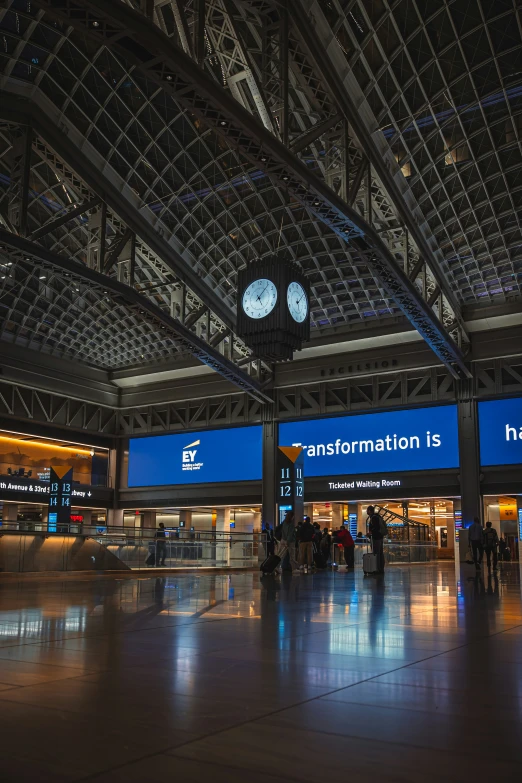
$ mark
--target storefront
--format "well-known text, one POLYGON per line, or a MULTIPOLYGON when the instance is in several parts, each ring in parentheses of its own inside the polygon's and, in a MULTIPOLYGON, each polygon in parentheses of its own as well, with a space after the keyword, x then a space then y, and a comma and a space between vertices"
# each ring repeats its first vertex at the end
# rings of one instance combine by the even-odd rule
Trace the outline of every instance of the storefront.
POLYGON ((491 521, 498 533, 506 541, 511 559, 518 559, 519 542, 522 534, 522 397, 478 402, 481 478, 484 507, 484 521, 491 521))
POLYGON ((455 514, 460 509, 459 456, 457 413, 455 404, 377 413, 355 414, 325 419, 305 420, 284 423, 279 426, 279 444, 300 446, 304 448, 305 498, 309 515, 321 523, 330 521, 334 527, 341 523, 349 524, 352 531, 366 531, 366 508, 370 502, 388 510, 398 518, 407 519, 429 528, 429 538, 443 548, 453 548, 455 514))
POLYGON ((29 531, 46 530, 51 468, 71 467, 73 472, 71 503, 73 532, 80 532, 84 525, 105 524, 107 509, 113 505, 113 492, 109 486, 109 452, 106 448, 49 439, 28 434, 0 431, 0 501, 2 526, 29 531))

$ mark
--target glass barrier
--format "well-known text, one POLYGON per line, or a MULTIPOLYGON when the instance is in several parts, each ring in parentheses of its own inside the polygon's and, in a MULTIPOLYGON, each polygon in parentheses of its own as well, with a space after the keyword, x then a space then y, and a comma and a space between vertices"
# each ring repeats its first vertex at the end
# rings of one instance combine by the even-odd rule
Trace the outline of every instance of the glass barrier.
MULTIPOLYGON (((196 531, 168 531, 169 537, 156 539, 156 529, 130 528, 109 528, 91 525, 58 525, 56 531, 47 531, 45 523, 5 522, 0 528, 0 571, 7 572, 88 570, 148 570, 154 568, 241 568, 256 567, 266 556, 265 535, 260 533, 196 531), (21 529, 28 523, 33 529, 21 529)), ((435 542, 407 542, 385 541, 385 557, 387 565, 431 562, 437 559, 437 547, 435 542)), ((331 547, 329 566, 338 567, 345 565, 343 546, 335 544, 331 547)), ((372 549, 367 541, 355 543, 354 568, 362 568, 363 553, 372 549)))
POLYGON ((146 570, 152 568, 241 568, 257 566, 260 558, 264 556, 263 535, 257 533, 197 531, 178 532, 169 537, 156 539, 156 529, 128 528, 107 528, 103 526, 79 525, 57 525, 56 531, 46 531, 46 523, 6 522, 0 528, 0 571, 7 572, 66 570, 112 570, 117 569, 146 570), (30 523, 31 529, 24 528, 30 523))

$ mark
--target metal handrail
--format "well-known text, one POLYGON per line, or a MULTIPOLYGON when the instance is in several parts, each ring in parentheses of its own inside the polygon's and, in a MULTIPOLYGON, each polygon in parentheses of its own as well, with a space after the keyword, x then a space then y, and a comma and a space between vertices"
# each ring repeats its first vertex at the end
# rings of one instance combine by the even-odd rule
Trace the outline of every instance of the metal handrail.
POLYGON ((422 522, 413 520, 407 517, 398 514, 386 508, 377 505, 373 507, 376 511, 384 520, 386 522, 393 520, 399 520, 404 526, 408 526, 419 527, 419 526, 430 527, 422 522))
MULTIPOLYGON (((123 540, 139 539, 152 541, 156 540, 157 528, 143 528, 99 525, 82 523, 56 524, 57 530, 48 530, 48 523, 39 521, 5 521, 0 524, 0 534, 43 535, 47 536, 64 535, 77 537, 102 539, 119 537, 123 540), (24 529, 19 526, 31 525, 34 529, 24 529)), ((192 541, 209 542, 252 540, 253 537, 261 540, 262 532, 232 531, 193 531, 182 529, 178 531, 165 530, 169 533, 179 532, 179 535, 168 535, 164 540, 172 542, 179 541, 188 543, 192 541)))

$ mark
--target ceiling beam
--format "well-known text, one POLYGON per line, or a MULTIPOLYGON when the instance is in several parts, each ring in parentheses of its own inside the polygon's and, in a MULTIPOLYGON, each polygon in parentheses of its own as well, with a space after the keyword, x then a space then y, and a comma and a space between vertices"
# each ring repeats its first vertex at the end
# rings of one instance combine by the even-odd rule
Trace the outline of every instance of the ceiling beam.
MULTIPOLYGON (((235 315, 231 308, 201 278, 198 273, 168 241, 162 237, 156 229, 101 171, 98 167, 93 166, 92 162, 77 144, 64 133, 64 121, 50 116, 39 106, 7 91, 0 91, 0 119, 24 125, 32 125, 33 129, 54 151, 117 216, 172 270, 178 280, 183 283, 228 327, 235 331, 235 315)), ((139 15, 142 24, 148 24, 143 16, 139 15)))
POLYGON ((290 149, 295 153, 301 152, 305 149, 322 135, 340 123, 343 118, 341 114, 335 114, 322 121, 316 123, 308 130, 293 140, 290 144, 290 149))
POLYGON ((263 403, 272 402, 268 394, 262 390, 261 385, 210 346, 184 325, 169 315, 148 299, 137 293, 134 289, 80 263, 56 254, 31 241, 0 228, 0 251, 21 253, 26 257, 31 256, 44 264, 81 280, 88 285, 90 289, 103 295, 107 290, 116 302, 122 303, 131 310, 141 319, 147 322, 155 328, 165 329, 165 333, 183 349, 214 370, 233 384, 263 403))
MULTIPOLYGON (((366 124, 361 111, 356 106, 337 69, 330 56, 330 47, 326 48, 319 35, 317 20, 324 17, 317 3, 313 3, 313 16, 308 9, 309 3, 305 5, 301 0, 287 0, 291 10, 292 22, 308 51, 318 72, 333 98, 339 110, 349 123, 352 131, 356 137, 364 154, 370 162, 374 172, 388 194, 402 223, 417 246, 421 257, 426 262, 449 303, 461 328, 463 336, 467 339, 464 323, 460 313, 460 306, 454 294, 439 268, 439 262, 435 257, 424 235, 410 206, 407 205, 387 161, 381 151, 377 149, 373 136, 366 124)), ((333 36, 329 33, 329 44, 333 36)))
POLYGON ((62 215, 55 218, 34 231, 32 233, 29 238, 34 241, 39 240, 61 226, 78 217, 91 209, 96 207, 101 203, 101 199, 95 198, 87 202, 81 204, 62 215))
POLYGON ((264 170, 273 181, 283 188, 347 243, 350 253, 365 263, 440 359, 456 378, 470 378, 470 372, 462 352, 434 311, 397 263, 393 255, 376 231, 354 210, 301 162, 296 155, 277 139, 227 91, 180 49, 157 27, 127 5, 114 0, 36 0, 36 4, 61 21, 71 25, 100 44, 114 51, 141 73, 173 96, 176 101, 197 116, 236 149, 253 165, 264 170))

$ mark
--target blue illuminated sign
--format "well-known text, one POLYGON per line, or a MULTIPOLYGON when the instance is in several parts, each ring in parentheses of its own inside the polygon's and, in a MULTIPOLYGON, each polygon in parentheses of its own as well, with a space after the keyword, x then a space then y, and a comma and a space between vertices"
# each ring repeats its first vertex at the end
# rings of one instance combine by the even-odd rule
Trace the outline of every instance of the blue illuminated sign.
POLYGON ((281 424, 279 430, 279 445, 301 445, 305 452, 305 477, 368 474, 379 472, 396 472, 456 468, 459 464, 457 410, 455 405, 446 406, 302 421, 281 424))
POLYGON ((57 530, 57 516, 58 516, 56 512, 50 512, 48 515, 48 526, 47 528, 48 532, 56 532, 57 530))
POLYGON ((505 399, 479 402, 478 405, 481 466, 497 465, 522 464, 522 398, 505 399))
POLYGON ((134 487, 228 482, 262 479, 262 426, 257 426, 203 431, 197 432, 130 439, 129 452, 128 487, 134 487))

